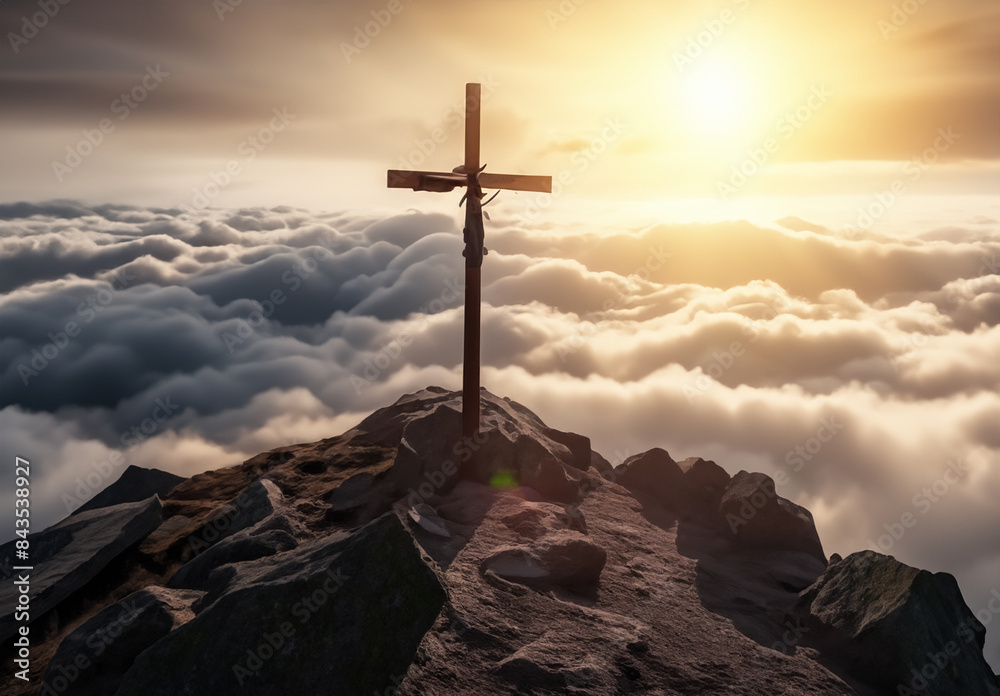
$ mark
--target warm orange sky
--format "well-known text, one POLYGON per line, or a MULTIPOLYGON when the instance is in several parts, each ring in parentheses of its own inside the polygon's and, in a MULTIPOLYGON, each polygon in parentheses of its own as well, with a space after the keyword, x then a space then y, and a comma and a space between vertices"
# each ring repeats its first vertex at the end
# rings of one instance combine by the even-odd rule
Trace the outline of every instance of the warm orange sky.
POLYGON ((449 109, 461 100, 465 81, 484 81, 483 155, 492 170, 574 174, 574 193, 655 199, 729 195, 783 195, 869 192, 900 178, 924 192, 989 193, 1000 189, 1000 6, 986 0, 910 3, 911 15, 892 10, 901 4, 870 0, 672 2, 413 2, 244 2, 234 5, 206 2, 76 2, 65 5, 28 41, 12 39, 12 32, 27 35, 21 18, 38 9, 33 2, 3 2, 0 84, 4 199, 82 198, 182 205, 233 158, 241 170, 215 203, 291 203, 330 208, 379 202, 407 206, 384 192, 384 169, 418 161, 436 127, 446 134, 425 164, 448 170, 460 161, 461 130, 449 109), (76 167, 58 177, 52 162, 67 162, 69 148, 107 118, 114 130, 76 167), (295 117, 250 159, 244 140, 267 126, 276 107, 295 117), (138 85, 157 66, 164 77, 128 112, 115 99, 138 85), (742 166, 754 172, 743 185, 731 169, 742 166), (747 162, 766 155, 763 168, 747 162))

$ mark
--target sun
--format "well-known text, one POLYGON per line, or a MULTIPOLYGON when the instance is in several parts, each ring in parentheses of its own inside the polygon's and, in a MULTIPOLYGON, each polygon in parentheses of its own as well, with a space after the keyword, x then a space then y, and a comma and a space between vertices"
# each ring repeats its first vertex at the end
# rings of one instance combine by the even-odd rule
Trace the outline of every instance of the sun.
POLYGON ((746 64, 724 58, 705 57, 683 71, 677 83, 677 98, 680 103, 675 106, 689 129, 706 141, 724 145, 732 143, 743 138, 751 127, 759 120, 761 99, 753 74, 746 64))

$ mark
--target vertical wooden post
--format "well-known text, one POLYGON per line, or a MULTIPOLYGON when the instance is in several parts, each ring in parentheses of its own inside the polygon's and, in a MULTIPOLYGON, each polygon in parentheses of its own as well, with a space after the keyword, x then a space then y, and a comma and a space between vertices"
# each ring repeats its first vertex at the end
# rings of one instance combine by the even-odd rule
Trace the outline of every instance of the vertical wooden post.
MULTIPOLYGON (((481 258, 476 259, 467 253, 465 277, 464 343, 462 418, 463 422, 463 435, 470 438, 478 435, 480 419, 480 338, 481 294, 481 258)), ((467 177, 467 189, 469 197, 466 204, 470 213, 478 207, 471 200, 478 194, 478 184, 475 178, 480 166, 480 128, 481 86, 477 83, 468 83, 466 88, 465 151, 465 169, 467 177)))
POLYGON ((480 165, 480 127, 481 105, 481 85, 477 83, 467 83, 466 88, 466 97, 465 106, 466 110, 465 127, 465 162, 466 174, 471 176, 478 172, 480 165))
POLYGON ((464 326, 463 398, 462 403, 463 427, 463 436, 472 437, 478 434, 480 417, 480 336, 481 294, 481 266, 473 268, 467 265, 465 273, 466 280, 464 326))

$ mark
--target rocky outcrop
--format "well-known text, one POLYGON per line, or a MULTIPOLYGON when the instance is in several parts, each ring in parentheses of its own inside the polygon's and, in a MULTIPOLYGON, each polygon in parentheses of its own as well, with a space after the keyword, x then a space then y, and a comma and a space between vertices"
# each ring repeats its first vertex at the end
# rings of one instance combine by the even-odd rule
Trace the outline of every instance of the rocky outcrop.
POLYGON ((414 503, 448 492, 462 478, 505 487, 529 486, 547 498, 563 502, 578 501, 584 476, 593 461, 588 438, 549 428, 533 413, 519 404, 483 391, 481 401, 481 431, 476 438, 463 438, 461 431, 461 407, 455 393, 432 387, 416 394, 403 397, 393 405, 375 413, 345 435, 366 442, 397 446, 396 460, 388 479, 396 485, 397 493, 414 503))
POLYGON ((141 501, 155 495, 162 499, 166 498, 172 489, 185 480, 183 477, 156 469, 147 469, 129 465, 117 480, 81 505, 71 514, 77 514, 89 510, 116 505, 123 503, 141 501))
POLYGON ((607 552, 577 531, 561 530, 548 533, 530 544, 513 547, 501 547, 491 554, 480 563, 480 572, 484 574, 491 572, 504 579, 531 586, 544 588, 560 586, 576 590, 585 590, 596 585, 607 559, 607 552))
POLYGON ((379 693, 392 686, 392 678, 405 675, 419 641, 436 617, 446 597, 438 577, 424 561, 397 517, 390 512, 346 537, 327 539, 244 566, 228 591, 188 622, 142 652, 125 674, 117 696, 175 696, 179 694, 299 694, 322 693, 334 696, 379 693))
POLYGON ((271 515, 283 500, 283 495, 275 483, 267 479, 261 479, 251 484, 238 496, 230 502, 216 509, 190 537, 190 544, 195 553, 199 553, 226 538, 255 525, 271 515))
POLYGON ((249 562, 295 548, 298 544, 297 540, 287 531, 278 528, 256 533, 244 531, 222 541, 196 557, 180 568, 167 582, 167 587, 197 589, 207 592, 218 592, 225 588, 233 574, 231 570, 227 573, 222 569, 233 564, 249 562))
POLYGON ((831 564, 819 579, 803 593, 797 609, 808 631, 810 644, 816 645, 859 679, 895 694, 933 693, 937 696, 956 696, 974 694, 996 696, 1000 693, 995 676, 982 658, 985 629, 965 604, 953 575, 918 570, 874 551, 862 551, 831 564))
POLYGON ((777 495, 768 476, 741 472, 732 477, 714 462, 695 457, 677 463, 661 448, 631 457, 615 470, 582 436, 550 429, 525 406, 482 392, 483 431, 475 438, 460 437, 460 394, 433 387, 404 397, 340 436, 261 453, 238 466, 209 470, 175 485, 164 498, 82 512, 34 537, 38 606, 53 610, 31 625, 35 655, 30 688, 11 678, 13 696, 27 696, 43 678, 61 695, 360 693, 433 696, 474 693, 610 694, 698 693, 868 696, 928 682, 925 693, 995 693, 982 653, 982 628, 972 618, 950 576, 930 575, 870 553, 826 560, 809 512, 777 495))
POLYGON ((776 547, 799 550, 827 563, 811 513, 807 510, 776 494, 774 481, 765 474, 740 471, 730 481, 722 496, 719 509, 726 527, 736 542, 747 547, 776 547))
POLYGON ((640 454, 630 457, 614 470, 613 480, 627 488, 635 494, 649 497, 685 518, 698 520, 710 525, 719 523, 719 505, 723 494, 730 481, 730 475, 714 462, 696 457, 676 463, 664 449, 654 448, 640 454))
POLYGON ((647 495, 669 508, 676 510, 682 505, 685 498, 685 488, 683 472, 666 451, 661 448, 654 448, 645 452, 627 458, 615 471, 616 475, 615 481, 629 490, 647 495))
POLYGON ((720 466, 713 461, 703 459, 699 457, 691 457, 677 464, 683 475, 683 482, 685 493, 685 507, 697 516, 707 519, 717 511, 723 495, 731 479, 730 475, 720 466))
MULTIPOLYGON (((161 503, 155 495, 146 500, 88 511, 71 516, 41 532, 29 536, 33 569, 30 574, 30 601, 33 617, 42 616, 87 583, 119 555, 140 541, 161 523, 161 503)), ((6 641, 17 630, 13 615, 19 590, 12 582, 4 582, 0 587, 0 605, 5 613, 0 620, 0 639, 6 641)), ((13 541, 0 549, 5 559, 13 556, 13 545, 13 541)))
POLYGON ((60 644, 46 671, 43 690, 47 689, 56 694, 67 693, 73 696, 106 696, 116 692, 125 673, 139 654, 175 629, 193 618, 192 603, 203 594, 196 591, 174 590, 153 586, 134 593, 101 611, 67 636, 60 644))

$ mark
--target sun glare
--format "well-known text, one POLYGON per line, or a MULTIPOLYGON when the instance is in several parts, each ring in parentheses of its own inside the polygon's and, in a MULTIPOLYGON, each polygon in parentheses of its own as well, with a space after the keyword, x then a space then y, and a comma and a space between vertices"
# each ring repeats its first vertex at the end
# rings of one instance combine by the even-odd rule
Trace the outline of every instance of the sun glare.
POLYGON ((673 81, 673 102, 671 107, 688 136, 693 136, 701 148, 726 150, 744 145, 748 138, 753 139, 768 116, 770 93, 765 87, 767 80, 747 57, 721 53, 714 56, 704 56, 685 68, 673 81))
POLYGON ((754 107, 754 100, 750 85, 750 76, 736 64, 722 61, 706 61, 692 67, 681 76, 680 86, 681 108, 688 118, 702 133, 716 139, 726 139, 735 132, 742 130, 742 126, 752 114, 754 107))

